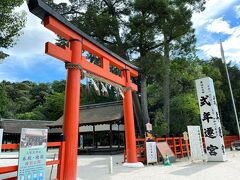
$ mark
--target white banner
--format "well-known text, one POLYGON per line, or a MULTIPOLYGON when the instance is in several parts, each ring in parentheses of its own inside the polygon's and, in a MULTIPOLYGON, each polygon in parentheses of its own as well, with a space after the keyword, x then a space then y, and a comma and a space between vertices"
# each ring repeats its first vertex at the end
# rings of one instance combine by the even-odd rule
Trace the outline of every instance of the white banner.
POLYGON ((157 155, 156 146, 156 142, 146 142, 146 150, 147 164, 150 163, 156 163, 157 161, 157 155))
POLYGON ((201 117, 201 120, 203 128, 203 133, 205 138, 207 154, 208 156, 208 161, 226 161, 226 157, 225 148, 223 137, 218 108, 215 92, 214 87, 213 80, 208 77, 196 80, 196 84, 198 99, 201 117))
POLYGON ((191 158, 193 161, 198 160, 204 160, 205 158, 203 146, 202 142, 202 138, 201 133, 200 126, 187 126, 188 131, 189 139, 190 146, 191 158))
POLYGON ((3 136, 3 129, 0 129, 0 155, 1 153, 2 146, 3 136))

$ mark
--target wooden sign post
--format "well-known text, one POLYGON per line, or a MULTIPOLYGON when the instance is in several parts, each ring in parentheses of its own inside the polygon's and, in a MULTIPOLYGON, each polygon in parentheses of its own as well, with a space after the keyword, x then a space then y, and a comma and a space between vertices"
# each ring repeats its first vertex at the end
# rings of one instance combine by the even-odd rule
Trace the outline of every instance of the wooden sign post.
POLYGON ((183 133, 183 138, 185 142, 186 146, 187 153, 188 159, 190 159, 189 152, 188 138, 188 134, 185 130, 183 133))

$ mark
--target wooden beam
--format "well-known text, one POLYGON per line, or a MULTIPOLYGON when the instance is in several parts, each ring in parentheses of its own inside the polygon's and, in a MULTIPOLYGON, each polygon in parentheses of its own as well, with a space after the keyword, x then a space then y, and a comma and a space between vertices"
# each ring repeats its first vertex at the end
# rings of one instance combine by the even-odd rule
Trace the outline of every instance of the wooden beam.
POLYGON ((44 22, 44 26, 57 34, 62 37, 69 41, 75 39, 82 41, 82 43, 83 49, 97 56, 102 59, 106 59, 110 62, 109 63, 115 66, 121 70, 128 68, 129 70, 132 77, 136 77, 138 76, 138 72, 134 69, 125 64, 121 61, 115 58, 115 57, 108 53, 103 50, 91 42, 89 40, 85 39, 72 30, 70 29, 62 23, 60 22, 56 19, 50 16, 49 16, 45 18, 44 22))

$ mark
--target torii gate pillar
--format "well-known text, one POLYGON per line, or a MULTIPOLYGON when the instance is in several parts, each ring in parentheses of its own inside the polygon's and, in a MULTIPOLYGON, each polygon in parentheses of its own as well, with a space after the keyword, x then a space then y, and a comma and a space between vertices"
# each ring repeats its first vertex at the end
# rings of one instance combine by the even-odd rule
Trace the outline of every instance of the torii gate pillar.
POLYGON ((124 115, 125 133, 126 149, 127 159, 127 163, 122 164, 127 167, 143 167, 143 165, 142 163, 137 161, 137 157, 136 140, 134 122, 133 104, 132 99, 132 94, 131 83, 132 85, 131 77, 130 73, 128 69, 125 69, 123 75, 125 77, 126 81, 126 90, 124 94, 124 115))
MULTIPOLYGON (((77 168, 78 135, 79 128, 79 117, 80 95, 80 85, 81 73, 79 68, 68 68, 67 75, 66 90, 65 95, 66 93, 64 120, 65 118, 64 125, 64 131, 66 138, 66 142, 64 170, 64 179, 72 180, 76 180, 77 168)), ((70 41, 70 48, 72 52, 71 61, 74 64, 79 65, 81 64, 82 54, 82 45, 81 41, 77 39, 74 39, 70 41)))
POLYGON ((66 138, 64 169, 64 180, 76 180, 77 170, 77 160, 79 121, 80 90, 81 70, 85 70, 88 72, 121 86, 126 87, 124 102, 125 129, 126 139, 127 161, 124 165, 130 167, 143 167, 143 163, 137 162, 136 141, 134 123, 132 97, 132 91, 137 91, 137 85, 131 82, 131 77, 138 77, 138 68, 128 62, 105 47, 73 25, 60 15, 52 10, 49 6, 40 0, 29 0, 28 4, 30 11, 44 21, 44 26, 66 40, 70 42, 70 49, 67 47, 60 47, 49 42, 46 43, 45 48, 45 53, 65 62, 68 71, 67 72, 67 77, 64 118, 64 130, 66 138), (82 49, 98 57, 101 62, 100 66, 94 64, 86 60, 86 58, 82 54, 82 49), (112 65, 124 73, 120 76, 111 72, 110 65, 112 65))

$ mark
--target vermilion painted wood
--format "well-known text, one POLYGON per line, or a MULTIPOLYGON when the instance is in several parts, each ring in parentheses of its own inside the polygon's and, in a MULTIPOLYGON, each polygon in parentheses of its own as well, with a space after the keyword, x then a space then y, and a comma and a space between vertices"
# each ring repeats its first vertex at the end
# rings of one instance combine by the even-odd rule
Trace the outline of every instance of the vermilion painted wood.
MULTIPOLYGON (((130 163, 134 163, 138 162, 137 157, 136 140, 134 123, 133 108, 132 96, 132 92, 131 89, 128 89, 128 90, 124 92, 124 117, 125 135, 126 148, 127 158, 127 162, 130 163)), ((126 70, 125 70, 124 76, 126 80, 126 84, 128 88, 131 84, 131 82, 130 71, 126 70)))
MULTIPOLYGON (((78 34, 64 26, 62 23, 50 16, 49 15, 46 19, 45 17, 44 26, 47 28, 51 30, 67 40, 76 39, 82 38, 78 34)), ((105 61, 110 61, 108 62, 114 66, 115 66, 121 70, 125 69, 126 67, 126 65, 101 49, 87 40, 83 38, 82 42, 82 48, 87 51, 97 56, 101 59, 105 58, 105 61)), ((62 55, 65 56, 64 54, 65 52, 61 50, 60 54, 56 52, 56 53, 52 50, 55 50, 51 47, 47 47, 48 46, 50 46, 50 44, 46 44, 46 51, 47 49, 46 53, 57 58, 58 58, 62 55)), ((138 76, 138 72, 135 70, 129 67, 127 67, 129 70, 132 77, 136 77, 138 76)), ((70 57, 69 59, 62 58, 60 57, 60 59, 64 59, 65 61, 69 62, 71 61, 70 57)), ((87 69, 85 70, 90 70, 88 69, 87 69)))
MULTIPOLYGON (((57 160, 48 161, 46 162, 46 166, 53 165, 58 165, 58 171, 57 178, 54 180, 63 180, 63 172, 64 156, 65 146, 65 142, 48 142, 47 145, 49 147, 59 147, 59 159, 57 160)), ((18 165, 12 165, 14 166, 10 166, 0 167, 0 174, 10 173, 12 172, 16 172, 18 169, 18 165)), ((19 144, 2 144, 2 148, 3 150, 12 149, 19 149, 19 144)), ((12 177, 5 179, 6 180, 14 180, 18 178, 16 177, 12 177)))
POLYGON ((61 144, 65 142, 48 142, 47 145, 49 147, 55 147, 56 146, 57 147, 63 145, 61 144))
MULTIPOLYGON (((138 77, 138 72, 117 59, 109 53, 106 52, 88 40, 85 39, 55 18, 49 16, 44 19, 44 26, 70 42, 70 50, 66 48, 64 49, 56 46, 50 43, 46 43, 46 53, 65 62, 70 62, 74 64, 78 64, 85 70, 110 81, 125 87, 130 88, 125 93, 124 103, 126 143, 127 145, 128 162, 137 162, 136 151, 136 141, 134 123, 132 101, 132 90, 137 91, 137 85, 131 82, 131 77, 138 77), (86 58, 82 58, 82 51, 85 50, 97 56, 101 61, 101 66, 98 66, 86 61, 86 58), (110 64, 125 72, 125 76, 118 76, 110 72, 110 64), (128 71, 124 70, 128 68, 128 71)), ((80 69, 68 69, 67 85, 66 90, 65 115, 64 120, 64 130, 66 137, 66 142, 64 164, 64 179, 76 179, 77 155, 78 131, 79 110, 80 88, 80 69)))
POLYGON ((44 19, 44 26, 57 34, 67 40, 76 39, 81 39, 81 37, 75 32, 71 30, 63 24, 54 18, 50 16, 49 16, 44 19))
POLYGON ((135 70, 127 66, 123 63, 120 61, 119 61, 115 58, 114 58, 110 55, 101 49, 96 46, 92 44, 88 41, 84 39, 83 40, 83 49, 84 49, 93 54, 101 58, 103 58, 103 57, 110 61, 110 65, 111 64, 115 66, 121 70, 126 69, 124 68, 128 68, 132 77, 136 77, 138 76, 138 72, 135 70))
POLYGON ((47 166, 52 165, 59 164, 60 162, 60 160, 50 160, 52 161, 47 161, 46 164, 47 166))
POLYGON ((10 172, 14 172, 18 170, 18 166, 16 165, 12 166, 0 167, 0 174, 9 173, 10 172))
POLYGON ((64 167, 65 151, 65 142, 62 142, 59 150, 59 154, 58 159, 60 160, 60 164, 59 162, 57 172, 57 177, 59 180, 63 180, 64 178, 64 167))
MULTIPOLYGON (((66 139, 65 153, 64 164, 64 179, 71 180, 76 180, 77 170, 77 153, 78 147, 79 117, 80 95, 80 84, 81 74, 79 69, 68 69, 67 71, 66 94, 65 102, 64 125, 64 131, 66 139)), ((82 46, 81 39, 79 39, 70 42, 70 48, 72 52, 71 62, 75 64, 82 64, 82 46)))
POLYGON ((107 71, 101 67, 87 61, 85 57, 83 57, 81 66, 82 64, 83 69, 85 69, 90 72, 105 79, 109 80, 123 86, 126 86, 124 77, 121 77, 110 72, 110 69, 107 71))
POLYGON ((45 45, 45 52, 50 55, 56 58, 65 62, 71 62, 71 57, 72 53, 70 49, 66 47, 62 48, 53 44, 49 42, 48 41, 45 45))
POLYGON ((19 144, 2 144, 2 148, 3 150, 8 149, 19 149, 19 144))
MULTIPOLYGON (((155 142, 160 142, 165 141, 173 145, 169 145, 170 147, 173 151, 176 157, 183 157, 187 155, 189 153, 190 155, 190 148, 188 148, 188 153, 186 146, 189 146, 189 141, 186 141, 186 144, 180 141, 181 140, 183 140, 183 137, 176 137, 172 138, 155 138, 155 142), (174 143, 176 149, 176 151, 174 151, 174 143), (178 148, 176 148, 176 147, 180 147, 178 148), (178 142, 179 144, 176 143, 178 142), (177 156, 178 155, 180 156, 177 156)), ((137 137, 136 142, 142 142, 144 145, 144 147, 137 148, 137 151, 136 151, 138 155, 137 156, 138 161, 145 162, 146 162, 146 150, 145 139, 143 138, 138 138, 137 137), (144 150, 144 157, 139 156, 141 155, 144 150)), ((238 140, 240 140, 240 137, 238 136, 224 136, 224 139, 225 147, 228 148, 231 146, 231 142, 238 140)), ((124 152, 124 163, 127 159, 127 155, 125 149, 124 152)), ((204 143, 204 137, 203 139, 203 145, 204 143)))

